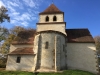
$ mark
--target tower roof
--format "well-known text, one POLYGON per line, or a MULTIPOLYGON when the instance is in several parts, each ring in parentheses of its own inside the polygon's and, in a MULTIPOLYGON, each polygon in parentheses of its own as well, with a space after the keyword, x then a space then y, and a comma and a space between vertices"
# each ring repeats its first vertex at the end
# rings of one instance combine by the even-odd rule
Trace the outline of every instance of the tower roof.
POLYGON ((40 13, 38 14, 48 14, 61 13, 65 13, 63 12, 57 8, 54 4, 51 4, 47 9, 40 13))

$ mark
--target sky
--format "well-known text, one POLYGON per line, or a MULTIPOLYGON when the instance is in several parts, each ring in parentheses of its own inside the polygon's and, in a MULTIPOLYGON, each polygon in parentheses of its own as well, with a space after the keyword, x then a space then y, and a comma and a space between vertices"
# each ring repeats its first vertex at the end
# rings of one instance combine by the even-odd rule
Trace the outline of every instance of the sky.
MULTIPOLYGON (((88 28, 90 32, 93 37, 100 35, 100 0, 53 0, 53 2, 60 10, 64 12, 64 20, 66 23, 66 29, 71 29, 76 28, 74 29, 84 28, 88 28)), ((3 26, 9 29, 15 26, 21 26, 27 28, 29 27, 37 29, 36 28, 36 23, 38 23, 39 17, 39 15, 38 14, 43 11, 52 4, 52 0, 0 0, 0 8, 2 5, 5 6, 8 10, 7 14, 9 14, 10 18, 10 23, 6 21, 3 24, 2 22, 2 26, 3 26)))

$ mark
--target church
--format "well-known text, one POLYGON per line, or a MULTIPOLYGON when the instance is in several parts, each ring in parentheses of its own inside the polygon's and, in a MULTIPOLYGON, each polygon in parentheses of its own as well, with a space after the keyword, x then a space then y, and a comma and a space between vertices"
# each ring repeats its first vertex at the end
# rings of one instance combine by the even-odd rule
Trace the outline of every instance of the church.
MULTIPOLYGON (((98 72, 98 61, 96 53, 95 43, 93 38, 91 34, 88 29, 84 28, 78 29, 67 29, 66 24, 66 22, 64 22, 64 12, 63 12, 57 8, 54 4, 51 4, 47 9, 42 12, 39 13, 39 21, 40 22, 36 23, 37 27, 36 29, 36 33, 30 32, 28 33, 33 35, 26 35, 24 36, 28 37, 27 41, 22 41, 24 42, 18 41, 13 41, 10 46, 10 50, 8 54, 8 58, 6 68, 6 70, 11 71, 22 71, 41 72, 47 72, 45 71, 52 72, 56 72, 65 70, 70 69, 76 69, 80 70, 87 71, 97 74, 98 72)), ((17 35, 22 35, 20 34, 24 32, 22 31, 17 35)))

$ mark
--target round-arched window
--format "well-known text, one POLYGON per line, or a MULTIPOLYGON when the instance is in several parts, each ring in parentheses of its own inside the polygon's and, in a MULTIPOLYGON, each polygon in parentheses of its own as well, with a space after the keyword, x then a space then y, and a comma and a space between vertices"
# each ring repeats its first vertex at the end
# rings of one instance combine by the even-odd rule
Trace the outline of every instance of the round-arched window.
POLYGON ((48 22, 49 21, 49 17, 47 16, 46 15, 45 21, 48 22))
POLYGON ((57 17, 55 15, 53 18, 53 21, 57 21, 57 17))

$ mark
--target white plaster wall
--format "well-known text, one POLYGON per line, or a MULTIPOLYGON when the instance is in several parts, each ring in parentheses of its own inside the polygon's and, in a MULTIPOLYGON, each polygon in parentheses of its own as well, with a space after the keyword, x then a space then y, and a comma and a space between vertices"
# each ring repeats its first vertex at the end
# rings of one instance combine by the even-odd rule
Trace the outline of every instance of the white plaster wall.
POLYGON ((54 22, 63 22, 64 21, 63 16, 63 14, 48 14, 50 15, 40 15, 39 22, 40 23, 46 23, 45 19, 46 17, 47 16, 49 17, 49 21, 47 22, 53 22, 53 16, 56 16, 57 17, 57 21, 54 22))
POLYGON ((37 32, 41 31, 52 30, 61 32, 65 34, 66 34, 65 29, 65 24, 63 23, 61 24, 49 24, 41 25, 37 25, 37 32))
POLYGON ((21 56, 21 60, 20 63, 16 63, 17 56, 20 56, 18 55, 9 55, 8 58, 6 69, 6 70, 13 71, 18 71, 16 70, 25 71, 33 71, 32 68, 34 64, 34 55, 19 55, 21 56))
POLYGON ((33 47, 33 45, 12 45, 11 43, 10 48, 10 49, 9 53, 13 51, 18 48, 29 47, 33 47))
POLYGON ((67 52, 67 60, 66 58, 67 62, 67 65, 68 69, 78 69, 91 72, 93 73, 97 73, 97 69, 99 68, 96 67, 97 65, 96 52, 95 54, 96 49, 95 48, 95 44, 93 43, 68 43, 67 46, 67 50, 66 48, 67 52))

